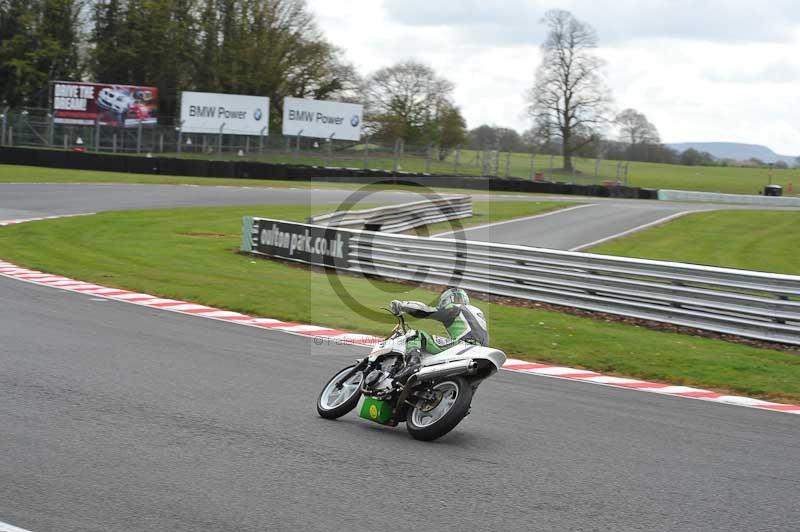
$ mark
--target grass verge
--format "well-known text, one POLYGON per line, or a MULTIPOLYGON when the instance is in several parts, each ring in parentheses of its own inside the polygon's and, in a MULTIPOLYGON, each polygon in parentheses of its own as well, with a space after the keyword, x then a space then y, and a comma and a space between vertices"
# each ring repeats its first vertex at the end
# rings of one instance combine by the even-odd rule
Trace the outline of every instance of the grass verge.
MULTIPOLYGON (((116 212, 87 217, 38 222, 0 228, 0 257, 26 267, 66 275, 77 279, 291 321, 305 322, 383 335, 391 324, 385 315, 364 316, 347 307, 333 288, 330 280, 336 278, 356 302, 375 310, 394 298, 434 301, 436 293, 396 283, 322 273, 267 260, 258 260, 235 253, 239 245, 241 216, 250 215, 299 220, 310 214, 307 206, 256 206, 116 212)), ((509 307, 482 301, 489 323, 493 343, 511 356, 672 383, 692 385, 779 400, 800 401, 800 355, 577 317, 545 310, 509 307)), ((441 331, 427 322, 419 326, 441 331)))
POLYGON ((800 275, 800 234, 797 230, 798 212, 788 211, 758 211, 730 210, 689 214, 663 225, 593 247, 590 251, 596 253, 692 263, 769 272, 800 275))

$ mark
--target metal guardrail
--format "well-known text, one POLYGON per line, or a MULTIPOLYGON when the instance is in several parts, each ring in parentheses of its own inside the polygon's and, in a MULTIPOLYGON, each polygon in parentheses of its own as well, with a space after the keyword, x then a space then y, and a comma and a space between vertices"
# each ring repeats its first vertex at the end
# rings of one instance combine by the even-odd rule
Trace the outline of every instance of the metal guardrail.
POLYGON ((337 228, 367 229, 391 233, 401 232, 425 225, 471 217, 473 212, 472 207, 472 200, 470 196, 461 195, 440 197, 413 202, 361 210, 338 211, 308 218, 309 224, 324 225, 337 228))
POLYGON ((754 195, 733 194, 690 191, 660 189, 658 192, 658 199, 664 201, 692 201, 747 205, 754 205, 778 207, 800 207, 800 197, 782 197, 754 195))
MULTIPOLYGON (((366 275, 443 285, 457 285, 470 290, 673 324, 757 339, 800 345, 800 276, 776 274, 658 261, 481 242, 421 237, 368 231, 327 228, 328 233, 339 233, 348 240, 344 261, 336 267, 366 275)), ((254 223, 250 220, 252 248, 259 253, 254 223)))

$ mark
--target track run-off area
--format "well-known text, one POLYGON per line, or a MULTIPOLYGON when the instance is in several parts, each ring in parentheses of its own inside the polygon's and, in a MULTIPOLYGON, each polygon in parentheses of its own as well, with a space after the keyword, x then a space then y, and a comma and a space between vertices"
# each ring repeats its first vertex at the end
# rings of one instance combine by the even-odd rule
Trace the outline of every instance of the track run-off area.
MULTIPOLYGON (((330 204, 333 211, 344 203, 358 202, 387 204, 416 201, 424 197, 417 193, 402 191, 348 190, 327 189, 170 185, 105 184, 8 184, 0 184, 0 221, 21 220, 69 214, 83 214, 117 210, 201 206, 248 205, 330 204)), ((466 239, 570 250, 577 250, 672 219, 685 213, 737 207, 716 204, 668 202, 563 196, 496 194, 471 193, 475 201, 506 201, 567 202, 580 203, 579 208, 564 209, 533 217, 468 228, 463 232, 466 239)))
MULTIPOLYGON (((157 310, 0 277, 0 446, 0 522, 36 532, 109 530, 369 530, 402 528, 448 530, 660 530, 793 531, 799 529, 800 477, 800 425, 796 416, 502 371, 480 387, 470 416, 451 435, 431 445, 411 440, 404 430, 380 427, 349 415, 334 423, 317 418, 313 404, 322 383, 341 367, 364 354, 364 348, 157 310)), ((115 210, 199 205, 338 204, 351 198, 353 191, 147 185, 0 185, 0 221, 115 210)), ((571 198, 591 205, 465 232, 468 237, 571 250, 684 212, 720 206, 571 198)), ((406 192, 379 192, 364 202, 403 202, 418 198, 406 192)))

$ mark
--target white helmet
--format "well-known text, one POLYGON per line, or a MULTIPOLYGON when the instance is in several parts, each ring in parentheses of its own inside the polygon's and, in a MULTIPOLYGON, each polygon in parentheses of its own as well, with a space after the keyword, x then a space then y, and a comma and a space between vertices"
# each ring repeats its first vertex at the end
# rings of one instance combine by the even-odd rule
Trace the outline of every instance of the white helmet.
POLYGON ((457 288, 449 288, 440 295, 438 306, 440 309, 452 304, 465 305, 469 305, 469 298, 467 294, 463 289, 457 288))

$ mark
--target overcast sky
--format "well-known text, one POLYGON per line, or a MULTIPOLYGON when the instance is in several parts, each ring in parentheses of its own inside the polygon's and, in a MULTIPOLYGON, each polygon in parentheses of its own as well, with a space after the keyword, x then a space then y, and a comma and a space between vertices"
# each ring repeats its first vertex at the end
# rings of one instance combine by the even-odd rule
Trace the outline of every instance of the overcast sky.
POLYGON ((642 112, 657 126, 664 142, 705 141, 727 141, 763 144, 784 155, 800 155, 800 0, 562 0, 448 0, 307 0, 327 38, 346 51, 346 57, 364 74, 406 58, 419 59, 456 84, 455 98, 471 128, 485 123, 525 130, 531 125, 525 113, 524 92, 532 85, 545 30, 539 22, 546 9, 565 8, 597 30, 600 46, 596 53, 606 60, 605 74, 617 110, 632 107, 642 112))

